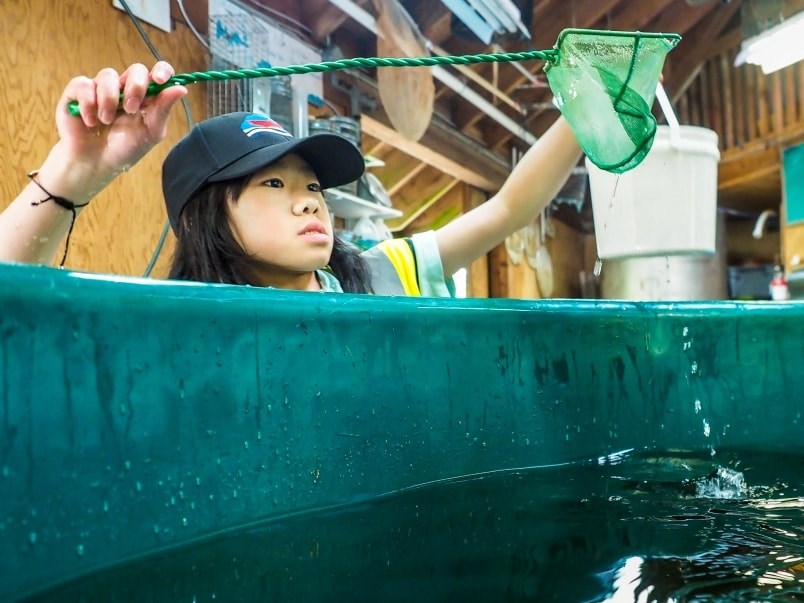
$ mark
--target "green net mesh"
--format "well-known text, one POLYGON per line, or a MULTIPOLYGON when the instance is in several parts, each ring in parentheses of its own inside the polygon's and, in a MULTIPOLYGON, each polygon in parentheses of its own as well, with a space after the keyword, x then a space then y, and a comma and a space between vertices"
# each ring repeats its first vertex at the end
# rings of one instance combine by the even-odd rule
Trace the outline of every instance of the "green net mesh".
POLYGON ((573 130, 582 148, 592 163, 604 170, 620 173, 636 167, 650 150, 656 130, 656 120, 650 111, 666 55, 680 40, 679 35, 566 29, 560 34, 556 47, 556 59, 547 63, 545 69, 549 83, 561 111, 573 130))

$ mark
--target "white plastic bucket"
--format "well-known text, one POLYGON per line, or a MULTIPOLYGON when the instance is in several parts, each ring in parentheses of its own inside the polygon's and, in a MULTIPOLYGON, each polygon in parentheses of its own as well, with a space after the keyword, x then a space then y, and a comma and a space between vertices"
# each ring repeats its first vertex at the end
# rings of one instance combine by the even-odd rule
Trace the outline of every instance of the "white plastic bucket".
POLYGON ((665 255, 714 254, 716 244, 717 184, 717 165, 720 158, 717 133, 709 129, 691 126, 680 126, 673 119, 673 126, 659 126, 652 148, 640 165, 624 174, 614 174, 598 169, 587 158, 598 255, 602 259, 665 255))

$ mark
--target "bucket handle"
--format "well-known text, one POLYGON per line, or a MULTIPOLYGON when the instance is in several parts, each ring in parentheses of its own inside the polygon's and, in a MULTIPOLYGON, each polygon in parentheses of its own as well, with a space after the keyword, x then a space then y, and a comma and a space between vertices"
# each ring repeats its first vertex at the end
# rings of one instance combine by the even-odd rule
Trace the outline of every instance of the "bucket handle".
POLYGON ((680 132, 680 126, 671 103, 661 82, 658 82, 656 89, 656 97, 668 123, 670 130, 670 142, 672 147, 677 148, 679 145, 681 137, 680 132))

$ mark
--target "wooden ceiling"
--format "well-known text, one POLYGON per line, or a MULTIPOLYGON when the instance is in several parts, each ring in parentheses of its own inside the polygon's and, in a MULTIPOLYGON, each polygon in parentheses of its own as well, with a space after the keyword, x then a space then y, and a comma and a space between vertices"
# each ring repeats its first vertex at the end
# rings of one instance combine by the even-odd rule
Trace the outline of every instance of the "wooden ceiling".
MULTIPOLYGON (((498 188, 508 171, 513 148, 527 148, 524 141, 464 97, 436 80, 435 114, 424 137, 414 142, 397 133, 391 126, 380 101, 374 71, 358 73, 339 72, 337 80, 326 79, 326 95, 347 114, 355 109, 356 92, 350 98, 348 90, 360 90, 364 152, 385 161, 385 167, 373 170, 391 194, 394 206, 404 212, 404 217, 389 223, 396 232, 437 226, 462 211, 466 196, 462 182, 491 193, 498 188)), ((738 45, 742 39, 740 16, 741 0, 529 0, 518 5, 532 4, 531 41, 510 40, 499 43, 505 51, 552 48, 561 30, 568 27, 680 33, 684 39, 668 57, 663 74, 668 94, 677 101, 695 79, 706 60, 738 45)), ((377 56, 377 35, 348 15, 331 0, 250 0, 246 3, 265 10, 274 20, 285 14, 289 26, 306 28, 305 35, 320 47, 337 47, 344 57, 377 56)), ((519 125, 538 137, 559 115, 549 104, 550 90, 540 84, 542 63, 534 62, 520 64, 538 79, 536 84, 510 64, 473 66, 472 71, 501 91, 498 97, 476 83, 478 77, 452 71, 459 79, 519 125)), ((451 14, 440 0, 400 0, 425 38, 448 54, 464 54, 495 51, 481 42, 456 33, 451 14)), ((733 167, 725 195, 743 199, 743 206, 762 208, 779 204, 778 152, 776 162, 751 177, 751 159, 742 160, 742 166, 733 167)), ((376 17, 374 0, 354 0, 349 3, 376 17)), ((764 156, 763 161, 773 161, 772 156, 764 156)))

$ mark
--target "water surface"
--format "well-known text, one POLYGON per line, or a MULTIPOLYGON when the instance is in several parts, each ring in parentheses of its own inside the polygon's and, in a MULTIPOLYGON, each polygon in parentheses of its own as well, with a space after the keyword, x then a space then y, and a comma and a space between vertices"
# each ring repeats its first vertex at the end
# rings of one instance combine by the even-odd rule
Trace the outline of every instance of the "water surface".
POLYGON ((519 468, 426 484, 370 500, 359 500, 342 506, 309 510, 240 527, 177 549, 166 550, 76 579, 29 599, 33 601, 168 601, 172 602, 245 601, 559 601, 563 602, 654 601, 804 601, 804 451, 721 450, 691 453, 676 451, 625 451, 608 457, 559 466, 519 468))

